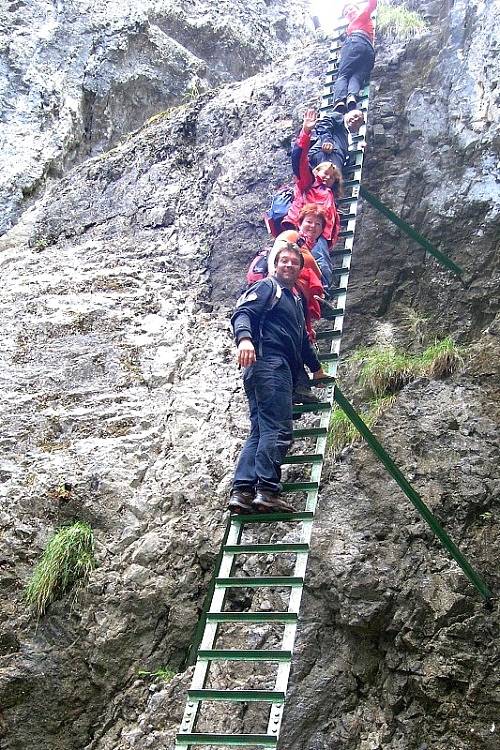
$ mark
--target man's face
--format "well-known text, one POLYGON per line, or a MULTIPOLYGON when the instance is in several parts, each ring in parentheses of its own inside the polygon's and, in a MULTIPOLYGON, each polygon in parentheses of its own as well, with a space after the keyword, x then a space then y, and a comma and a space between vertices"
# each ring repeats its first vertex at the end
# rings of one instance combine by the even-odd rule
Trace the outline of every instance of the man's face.
POLYGON ((334 183, 335 179, 331 165, 325 164, 319 164, 314 171, 315 176, 320 182, 328 187, 332 187, 334 183))
POLYGON ((314 243, 320 236, 323 230, 323 222, 319 216, 312 214, 308 214, 303 219, 300 225, 299 230, 300 234, 314 243))
POLYGON ((350 22, 358 15, 358 9, 357 5, 353 4, 345 6, 343 14, 346 19, 350 22))
POLYGON ((364 120, 363 113, 359 110, 352 110, 345 115, 345 124, 351 133, 355 133, 358 132, 360 127, 364 124, 364 120))
POLYGON ((280 252, 276 265, 276 270, 275 275, 278 281, 288 288, 291 289, 295 284, 300 274, 301 268, 301 263, 298 254, 292 251, 284 250, 280 252))

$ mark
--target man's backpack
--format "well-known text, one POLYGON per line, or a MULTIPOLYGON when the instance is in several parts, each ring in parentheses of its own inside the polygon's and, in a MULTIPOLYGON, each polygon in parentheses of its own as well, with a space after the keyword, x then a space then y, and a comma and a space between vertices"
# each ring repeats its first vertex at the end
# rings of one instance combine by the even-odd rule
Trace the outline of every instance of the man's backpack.
POLYGON ((255 256, 250 265, 246 276, 247 284, 251 285, 267 277, 268 275, 268 263, 269 249, 264 249, 255 256))
POLYGON ((285 184, 278 189, 277 193, 273 196, 270 207, 266 213, 264 218, 268 231, 273 237, 277 237, 282 231, 281 223, 288 213, 293 199, 294 191, 293 185, 285 184))

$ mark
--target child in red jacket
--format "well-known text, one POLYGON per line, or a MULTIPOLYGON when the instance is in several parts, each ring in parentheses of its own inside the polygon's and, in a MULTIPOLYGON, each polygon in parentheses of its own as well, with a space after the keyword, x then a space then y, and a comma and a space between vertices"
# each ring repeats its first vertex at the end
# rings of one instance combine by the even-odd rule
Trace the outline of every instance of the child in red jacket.
POLYGON ((292 166, 296 179, 293 198, 287 214, 281 223, 282 229, 299 227, 301 211, 306 204, 316 204, 322 208, 325 221, 322 236, 331 247, 336 242, 340 229, 340 220, 336 206, 336 198, 342 195, 342 188, 343 180, 341 171, 329 161, 320 162, 315 168, 311 169, 308 156, 311 143, 311 132, 317 121, 317 114, 314 109, 308 109, 304 116, 302 129, 294 145, 292 152, 292 166))
POLYGON ((374 29, 371 15, 377 5, 377 0, 369 0, 365 3, 348 3, 344 6, 343 15, 349 22, 346 32, 347 37, 341 48, 338 74, 333 93, 334 99, 334 108, 343 114, 346 110, 357 109, 357 99, 364 82, 368 80, 374 65, 375 54, 374 49, 374 29))
POLYGON ((332 278, 330 250, 337 240, 340 230, 340 218, 336 205, 336 199, 342 196, 343 180, 341 170, 330 161, 322 161, 312 169, 309 162, 309 150, 311 142, 311 132, 317 121, 317 115, 314 109, 310 109, 305 112, 302 129, 292 151, 292 166, 296 179, 292 202, 287 214, 281 223, 282 229, 299 229, 305 217, 304 208, 313 205, 320 209, 322 230, 311 250, 321 270, 322 280, 326 287, 330 285, 332 278))

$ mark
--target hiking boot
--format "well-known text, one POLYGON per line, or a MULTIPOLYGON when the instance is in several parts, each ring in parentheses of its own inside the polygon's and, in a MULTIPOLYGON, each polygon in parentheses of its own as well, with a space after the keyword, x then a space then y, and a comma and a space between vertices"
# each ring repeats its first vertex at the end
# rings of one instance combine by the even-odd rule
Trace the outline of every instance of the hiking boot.
POLYGON ((232 514, 248 514, 253 512, 252 502, 254 498, 254 494, 252 491, 248 490, 233 489, 230 495, 228 506, 229 509, 232 514))
POLYGON ((305 386, 298 386, 293 390, 292 400, 293 404, 300 404, 319 403, 320 399, 312 392, 312 389, 305 386))
POLYGON ((333 108, 334 110, 343 114, 345 114, 347 110, 347 108, 344 100, 338 100, 338 101, 334 103, 333 108))
POLYGON ((255 497, 253 501, 253 510, 260 513, 285 512, 294 513, 296 508, 288 502, 278 493, 258 489, 255 497))
POLYGON ((352 95, 349 95, 346 101, 347 111, 351 111, 357 109, 357 101, 356 96, 352 95))

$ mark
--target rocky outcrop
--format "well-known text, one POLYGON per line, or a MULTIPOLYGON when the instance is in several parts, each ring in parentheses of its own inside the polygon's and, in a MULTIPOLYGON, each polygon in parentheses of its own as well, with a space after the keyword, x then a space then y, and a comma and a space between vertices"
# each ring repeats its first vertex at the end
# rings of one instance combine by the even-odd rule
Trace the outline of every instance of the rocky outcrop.
POLYGON ((307 36, 307 21, 302 0, 292 2, 253 0, 246 2, 174 2, 163 0, 99 2, 95 0, 56 2, 52 0, 11 0, 1 12, 3 42, 0 51, 0 67, 3 84, 1 108, 2 124, 2 175, 0 179, 0 234, 13 225, 22 209, 33 196, 38 196, 47 182, 62 175, 70 165, 113 146, 123 136, 140 126, 150 117, 197 96, 205 90, 253 75, 307 36))
MULTIPOLYGON (((122 750, 172 747, 190 677, 189 669, 166 683, 139 673, 182 667, 225 525, 225 500, 235 457, 246 430, 246 417, 227 318, 247 264, 266 236, 260 218, 272 188, 288 176, 287 149, 305 103, 317 100, 329 43, 317 41, 263 73, 174 107, 108 152, 85 161, 57 182, 2 240, 2 425, 0 585, 7 594, 0 606, 0 735, 7 750, 122 750), (99 566, 76 602, 66 596, 38 623, 26 612, 21 589, 54 526, 77 516, 95 528, 99 566)), ((420 380, 405 388, 378 427, 378 435, 458 543, 497 591, 495 556, 500 533, 491 513, 498 490, 498 314, 495 233, 497 195, 487 193, 498 125, 492 119, 493 98, 473 86, 480 57, 485 60, 484 92, 493 90, 495 47, 482 41, 491 19, 490 5, 462 2, 449 7, 424 2, 434 31, 405 45, 381 46, 375 75, 367 185, 465 267, 467 284, 457 281, 365 207, 360 221, 346 326, 346 348, 388 339, 416 347, 410 309, 428 338, 449 332, 473 348, 463 372, 443 382, 420 380), (416 96, 436 106, 431 129, 416 119, 416 96)), ((329 468, 324 482, 281 746, 291 750, 425 750, 492 750, 498 744, 498 698, 494 669, 499 640, 488 612, 365 447, 358 446, 329 468)), ((254 710, 203 716, 228 729, 259 729, 260 714, 254 710)), ((279 608, 281 592, 233 602, 255 608, 279 608)), ((273 646, 274 632, 256 629, 249 634, 250 647, 273 646)), ((239 672, 240 683, 255 684, 256 674, 250 669, 239 672)), ((243 634, 227 628, 224 641, 233 646, 243 634)), ((227 674, 221 669, 210 678, 224 686, 227 674)), ((257 562, 246 560, 242 569, 251 574, 257 562)))

